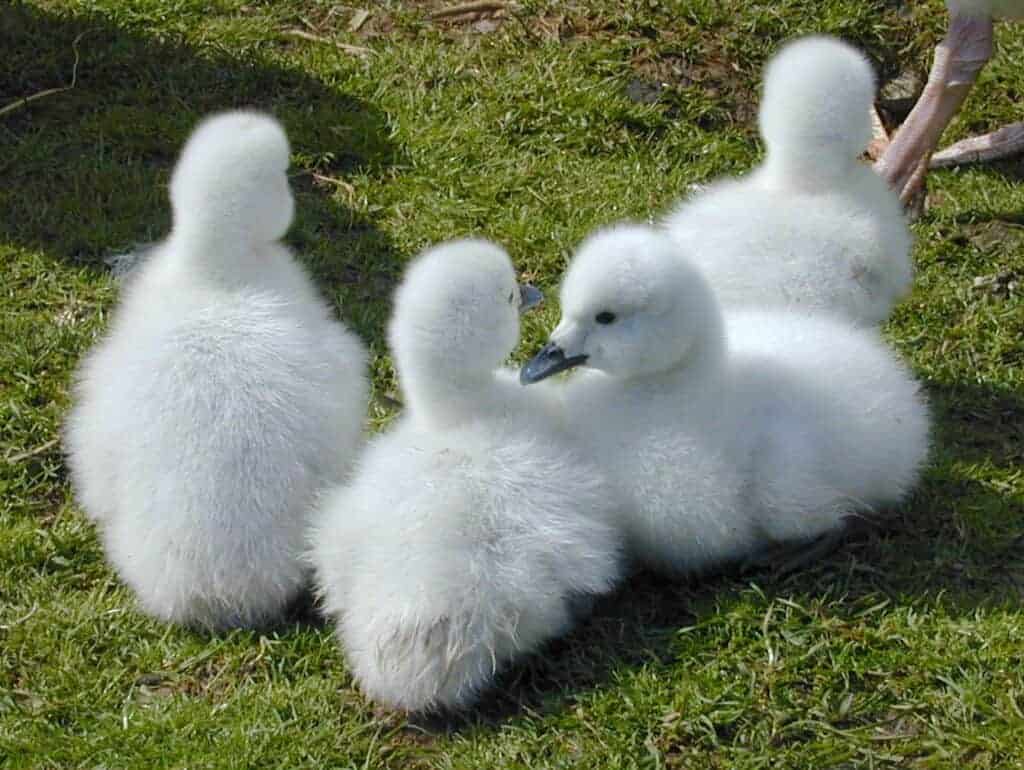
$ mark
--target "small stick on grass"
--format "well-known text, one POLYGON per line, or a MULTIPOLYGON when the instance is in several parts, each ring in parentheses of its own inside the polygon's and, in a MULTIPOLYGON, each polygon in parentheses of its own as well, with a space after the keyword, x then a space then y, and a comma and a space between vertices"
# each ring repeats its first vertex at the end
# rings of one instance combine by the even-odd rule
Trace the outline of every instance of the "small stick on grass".
POLYGON ((480 13, 493 12, 505 10, 509 7, 509 3, 496 0, 477 0, 460 4, 437 10, 429 14, 430 19, 435 20, 472 13, 480 13))
POLYGON ((59 442, 59 438, 54 438, 35 448, 21 452, 17 454, 6 457, 5 460, 8 464, 13 465, 19 462, 43 453, 56 446, 59 442))
POLYGON ((74 59, 71 82, 68 86, 46 89, 15 100, 15 101, 0 108, 0 117, 2 117, 24 107, 33 102, 46 97, 64 92, 75 88, 77 81, 77 73, 80 57, 78 48, 78 44, 86 32, 82 32, 74 39, 72 46, 74 53, 74 59))
POLYGON ((355 195, 355 188, 350 184, 340 179, 313 172, 311 172, 311 176, 316 180, 336 187, 346 192, 350 197, 355 195))
POLYGON ((359 56, 373 54, 372 49, 343 43, 299 29, 285 30, 284 34, 310 41, 334 46, 340 50, 350 54, 359 56))
POLYGON ((27 614, 5 625, 0 625, 0 630, 8 630, 26 621, 34 615, 38 611, 39 607, 37 603, 34 603, 32 607, 27 614))
POLYGON ((364 9, 359 9, 354 12, 352 17, 350 20, 348 27, 351 32, 358 32, 371 16, 371 12, 364 9))

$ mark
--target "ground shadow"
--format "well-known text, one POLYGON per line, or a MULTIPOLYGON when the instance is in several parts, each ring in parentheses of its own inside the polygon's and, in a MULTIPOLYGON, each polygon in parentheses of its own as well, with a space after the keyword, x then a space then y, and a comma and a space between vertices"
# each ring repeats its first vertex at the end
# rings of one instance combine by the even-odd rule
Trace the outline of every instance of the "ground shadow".
POLYGON ((373 342, 380 341, 390 290, 401 266, 386 238, 369 220, 344 204, 344 179, 354 171, 383 169, 394 161, 383 114, 371 104, 300 70, 267 60, 264 54, 251 54, 242 59, 205 47, 201 50, 179 41, 154 38, 119 27, 99 13, 52 13, 18 4, 0 9, 0 46, 5 60, 0 69, 0 107, 16 105, 0 117, 0 229, 7 241, 89 269, 105 270, 104 257, 162 237, 170 226, 166 185, 178 151, 196 122, 206 114, 235 107, 249 107, 271 112, 283 122, 291 139, 294 159, 292 183, 297 195, 297 220, 288 237, 323 289, 341 302, 359 332, 373 342), (70 84, 74 71, 75 87, 18 106, 19 99, 70 84))

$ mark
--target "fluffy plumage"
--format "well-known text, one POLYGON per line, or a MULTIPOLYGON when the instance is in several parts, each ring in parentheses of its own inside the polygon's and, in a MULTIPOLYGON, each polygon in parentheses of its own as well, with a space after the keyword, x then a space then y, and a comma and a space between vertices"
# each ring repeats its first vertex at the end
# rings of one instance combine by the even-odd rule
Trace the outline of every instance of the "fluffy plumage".
POLYGON ((352 482, 327 496, 311 542, 325 609, 337 619, 337 631, 354 677, 369 697, 389 706, 411 711, 461 708, 473 702, 499 669, 570 629, 577 601, 610 590, 621 572, 619 536, 610 522, 613 501, 595 468, 585 463, 551 427, 544 405, 500 366, 518 341, 520 291, 506 253, 484 241, 459 241, 431 250, 412 263, 396 296, 390 341, 407 408, 396 428, 372 441, 352 482))
POLYGON ((909 290, 912 278, 911 235, 897 197, 871 169, 857 160, 872 135, 869 114, 875 91, 874 75, 867 60, 854 48, 829 37, 804 38, 783 48, 767 65, 759 123, 768 153, 763 164, 742 178, 717 182, 680 205, 663 223, 670 234, 704 273, 725 306, 786 307, 837 313, 865 326, 885 321, 895 303, 909 290))
POLYGON ((526 380, 536 379, 572 360, 586 368, 566 383, 567 424, 627 502, 622 523, 635 554, 648 565, 670 572, 695 572, 720 563, 745 558, 776 542, 807 540, 838 529, 847 515, 898 502, 913 486, 928 449, 928 414, 915 381, 875 334, 826 317, 796 315, 782 311, 743 311, 724 319, 709 285, 667 236, 649 228, 620 226, 589 237, 573 258, 562 287, 562 318, 546 348, 523 369, 526 380))
POLYGON ((307 582, 304 531, 316 491, 343 478, 360 444, 368 392, 363 345, 337 321, 306 275, 279 240, 292 220, 293 202, 286 176, 290 150, 283 130, 271 117, 233 111, 203 122, 186 144, 171 181, 174 228, 126 286, 106 337, 86 356, 78 372, 74 404, 66 425, 65 445, 79 503, 101 528, 109 559, 149 613, 167 621, 216 628, 272 622, 307 582))

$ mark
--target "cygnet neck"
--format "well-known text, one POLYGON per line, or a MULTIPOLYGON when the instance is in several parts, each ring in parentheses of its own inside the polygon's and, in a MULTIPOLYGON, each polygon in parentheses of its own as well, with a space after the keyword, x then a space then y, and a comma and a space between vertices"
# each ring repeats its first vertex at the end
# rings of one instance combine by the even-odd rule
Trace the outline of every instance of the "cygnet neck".
POLYGON ((858 163, 856 158, 848 157, 841 148, 822 143, 808 144, 799 146, 769 146, 767 156, 758 173, 763 186, 771 190, 797 190, 805 192, 814 192, 841 186, 858 163))
POLYGON ((414 367, 399 365, 405 376, 401 377, 403 392, 411 414, 419 421, 437 428, 449 428, 480 419, 492 419, 500 417, 510 408, 494 371, 457 371, 445 370, 428 362, 418 361, 414 367))
POLYGON ((175 225, 169 240, 170 247, 181 256, 189 271, 218 285, 229 286, 253 283, 276 251, 277 243, 256 243, 244 229, 235 225, 215 223, 190 222, 184 225, 175 225))
POLYGON ((708 311, 703 317, 702 325, 690 346, 674 364, 666 369, 628 378, 632 387, 642 384, 654 390, 663 389, 674 394, 684 390, 702 394, 710 390, 719 390, 724 380, 726 367, 727 349, 724 320, 716 303, 709 301, 708 311))

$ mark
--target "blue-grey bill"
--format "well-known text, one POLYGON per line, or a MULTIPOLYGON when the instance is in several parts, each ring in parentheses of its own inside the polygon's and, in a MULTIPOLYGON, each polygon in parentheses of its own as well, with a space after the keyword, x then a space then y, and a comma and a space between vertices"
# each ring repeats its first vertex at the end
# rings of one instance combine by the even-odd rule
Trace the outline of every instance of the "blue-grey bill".
POLYGON ((533 384, 560 372, 584 363, 589 358, 585 355, 566 357, 563 350, 555 343, 549 342, 529 361, 520 370, 520 382, 524 385, 533 384))
POLYGON ((520 292, 521 300, 519 308, 520 313, 524 313, 543 302, 543 293, 535 287, 529 284, 520 284, 519 288, 520 292))

